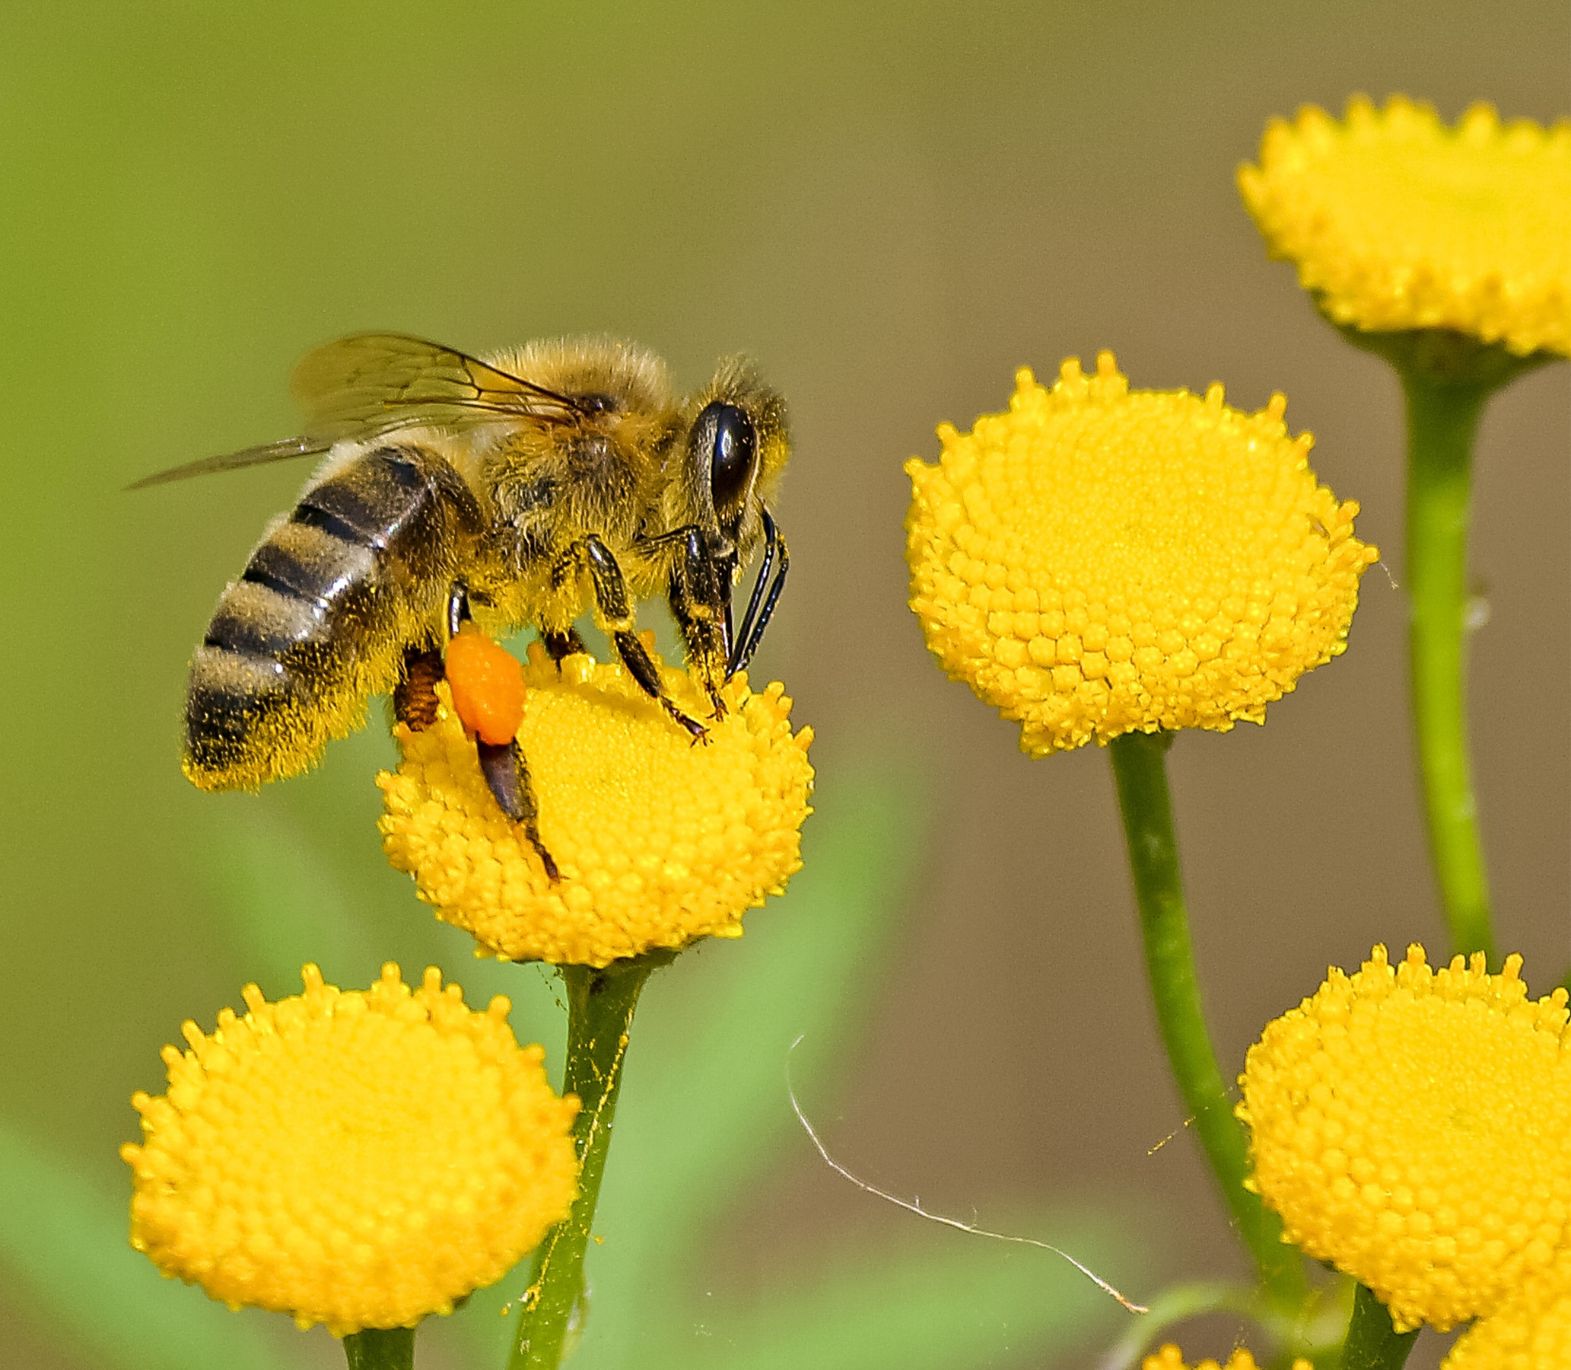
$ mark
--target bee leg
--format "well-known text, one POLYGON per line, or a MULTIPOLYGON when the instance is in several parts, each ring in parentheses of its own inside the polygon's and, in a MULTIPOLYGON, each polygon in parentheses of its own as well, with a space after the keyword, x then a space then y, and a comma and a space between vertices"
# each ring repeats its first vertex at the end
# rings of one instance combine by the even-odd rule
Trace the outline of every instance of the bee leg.
POLYGON ((562 631, 542 629, 540 634, 541 640, 547 652, 560 671, 561 662, 568 656, 585 652, 587 649, 583 639, 574 628, 570 627, 562 631))
MULTIPOLYGON (((475 742, 482 777, 503 814, 522 828, 525 837, 540 859, 549 879, 554 883, 560 879, 558 866, 541 839, 538 827, 538 806, 525 757, 516 740, 494 745, 476 737, 475 742)), ((458 578, 450 587, 446 612, 448 638, 457 636, 463 624, 472 620, 467 584, 458 578)), ((422 662, 428 657, 434 659, 437 679, 442 678, 444 671, 442 654, 435 650, 420 654, 422 662)))
POLYGON ((686 528, 680 558, 673 567, 669 588, 669 604, 685 643, 688 663, 697 668, 717 719, 724 716, 725 708, 721 688, 728 674, 726 667, 731 648, 730 589, 732 558, 719 557, 710 552, 698 527, 686 528))
POLYGON ((707 738, 707 728, 680 710, 665 692, 652 659, 634 630, 634 621, 623 574, 613 555, 598 536, 591 534, 569 549, 568 557, 588 566, 598 617, 610 634, 621 661, 645 693, 659 702, 669 715, 697 742, 707 738))
POLYGON ((706 727, 680 710, 664 692, 657 669, 640 639, 631 631, 613 631, 613 640, 621 660, 646 694, 657 700, 671 717, 688 732, 694 742, 706 741, 708 732, 706 727))
POLYGON ((472 619, 467 584, 462 578, 453 581, 449 589, 446 610, 446 621, 448 637, 452 637, 457 635, 462 625, 472 619))
POLYGON ((538 805, 533 789, 526 760, 516 740, 501 744, 493 744, 477 740, 480 768, 488 788, 505 815, 521 827, 525 837, 538 855, 549 878, 554 884, 561 877, 556 862, 542 841, 538 826, 538 805))
POLYGON ((436 683, 444 678, 442 652, 433 648, 410 647, 405 649, 401 674, 393 693, 392 702, 396 721, 405 724, 414 732, 424 731, 435 723, 439 703, 435 690, 436 683))
POLYGON ((790 563, 788 548, 767 508, 763 508, 762 513, 765 542, 764 553, 741 627, 731 646, 731 655, 727 670, 728 676, 744 669, 750 661, 774 612, 784 586, 790 563), (765 587, 777 554, 779 565, 765 595, 765 587))

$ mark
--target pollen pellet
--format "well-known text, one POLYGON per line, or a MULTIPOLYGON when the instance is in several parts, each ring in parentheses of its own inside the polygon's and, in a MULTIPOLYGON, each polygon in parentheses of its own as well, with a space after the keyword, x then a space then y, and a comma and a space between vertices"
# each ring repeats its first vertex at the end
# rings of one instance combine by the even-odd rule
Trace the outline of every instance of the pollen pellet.
POLYGON ((525 687, 521 665, 510 653, 470 624, 466 624, 448 643, 445 654, 445 670, 456 711, 466 730, 488 744, 503 745, 515 739, 524 717, 525 687))

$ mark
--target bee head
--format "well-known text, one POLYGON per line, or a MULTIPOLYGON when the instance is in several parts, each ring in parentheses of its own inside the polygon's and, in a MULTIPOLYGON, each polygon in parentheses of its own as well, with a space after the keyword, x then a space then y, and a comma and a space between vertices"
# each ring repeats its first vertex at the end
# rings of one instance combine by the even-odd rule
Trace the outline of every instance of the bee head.
POLYGON ((724 361, 711 384, 693 401, 693 420, 689 429, 687 460, 688 499, 700 522, 733 548, 737 562, 745 564, 763 537, 763 508, 773 497, 790 450, 783 397, 764 383, 750 363, 739 359, 724 361))
POLYGON ((719 597, 713 606, 723 611, 723 650, 728 677, 746 666, 757 646, 783 586, 789 558, 769 509, 790 451, 784 399, 763 381, 749 362, 735 358, 722 363, 712 383, 689 402, 682 516, 666 521, 671 529, 695 525, 702 530, 712 574, 704 577, 719 597), (737 577, 762 544, 763 552, 754 587, 739 625, 734 630, 731 597, 737 577))

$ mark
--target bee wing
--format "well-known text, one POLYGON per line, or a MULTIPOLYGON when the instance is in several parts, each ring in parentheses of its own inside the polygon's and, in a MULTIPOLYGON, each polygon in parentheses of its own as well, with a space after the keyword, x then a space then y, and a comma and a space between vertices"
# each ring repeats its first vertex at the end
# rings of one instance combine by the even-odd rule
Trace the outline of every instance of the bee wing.
POLYGON ((199 459, 143 477, 125 487, 129 491, 163 483, 216 472, 236 469, 325 452, 331 447, 333 439, 302 435, 251 447, 237 451, 199 459))
POLYGON ((571 398, 506 373, 458 350, 402 334, 368 334, 351 335, 306 354, 295 371, 291 388, 307 414, 310 432, 330 432, 338 436, 375 436, 398 428, 430 424, 466 426, 509 418, 571 423, 583 412, 571 398))
POLYGON ((307 414, 308 426, 305 434, 189 462, 140 479, 126 488, 137 489, 170 481, 326 452, 342 438, 371 439, 406 428, 430 425, 459 428, 510 420, 570 424, 584 412, 573 399, 506 373, 460 351, 404 334, 355 334, 311 351, 297 365, 291 388, 307 414))

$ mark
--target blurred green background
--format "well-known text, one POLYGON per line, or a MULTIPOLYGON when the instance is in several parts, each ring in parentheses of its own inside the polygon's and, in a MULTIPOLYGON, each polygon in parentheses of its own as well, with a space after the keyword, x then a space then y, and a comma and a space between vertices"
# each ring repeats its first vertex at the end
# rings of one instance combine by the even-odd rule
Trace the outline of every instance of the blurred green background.
MULTIPOLYGON (((557 1008, 541 971, 479 965, 380 862, 372 772, 390 753, 378 728, 333 747, 319 772, 253 797, 198 795, 176 767, 184 664, 222 585, 307 473, 283 466, 127 495, 126 482, 167 465, 294 431, 285 378, 301 351, 344 332, 390 327, 478 351, 539 335, 610 331, 647 342, 697 385, 721 352, 750 351, 791 398, 797 450, 779 512, 793 550, 792 585, 754 674, 785 679, 816 732, 820 787, 802 877, 734 943, 704 948, 653 982, 607 1191, 592 1334, 577 1365, 1084 1365, 1120 1324, 1114 1307, 1040 1251, 978 1244, 861 1195, 824 1168, 790 1117, 785 1053, 800 1031, 796 1087, 841 1160, 931 1208, 1073 1246, 1138 1296, 1167 1278, 1241 1271, 1186 1138, 1149 1022, 1107 767, 1094 750, 1029 764, 1005 726, 931 666, 904 602, 902 459, 936 452, 932 425, 1003 406, 1014 369, 1113 346, 1135 385, 1198 388, 1217 378, 1248 408, 1284 389, 1292 428, 1316 433, 1315 464, 1401 579, 1400 420, 1396 383, 1381 364, 1340 344, 1258 242, 1231 179, 1272 113, 1401 90, 1455 113, 1475 97, 1541 120, 1567 113, 1571 11, 1559 0, 1503 6, 1338 1, 1311 5, 354 5, 8 5, 0 21, 0 273, 6 407, 3 567, 9 709, 1 734, 6 992, 4 1364, 62 1370, 110 1363, 98 1337, 127 1296, 135 1365, 170 1365, 156 1319, 203 1296, 159 1282, 122 1243, 131 1090, 161 1086, 157 1050, 189 1015, 206 1026, 248 978, 285 993, 301 960, 363 985, 382 959, 441 963, 479 998, 506 990, 521 1033, 555 1044, 557 1008), (48 1197, 62 1167, 79 1179, 79 1210, 48 1197), (64 1270, 73 1281, 63 1306, 38 1293, 64 1270)), ((1269 728, 1181 738, 1172 760, 1201 963, 1223 1059, 1234 1066, 1263 1023, 1376 941, 1440 940, 1409 770, 1401 591, 1376 567, 1345 656, 1273 709, 1269 728)), ((1489 623, 1475 641, 1475 746, 1502 939, 1545 991, 1571 957, 1568 383, 1563 365, 1522 380, 1489 411, 1481 443, 1475 569, 1489 623)), ((331 1339, 213 1310, 208 1336, 267 1339, 263 1364, 341 1364, 331 1339)), ((459 1365, 473 1333, 452 1322, 425 1349, 430 1365, 459 1365)))

